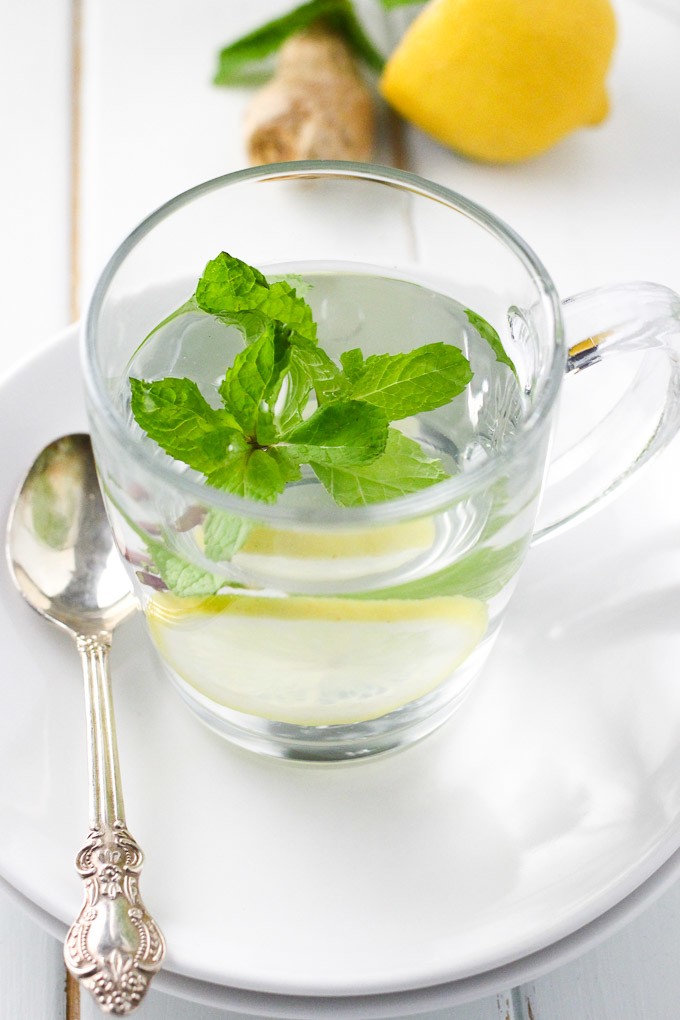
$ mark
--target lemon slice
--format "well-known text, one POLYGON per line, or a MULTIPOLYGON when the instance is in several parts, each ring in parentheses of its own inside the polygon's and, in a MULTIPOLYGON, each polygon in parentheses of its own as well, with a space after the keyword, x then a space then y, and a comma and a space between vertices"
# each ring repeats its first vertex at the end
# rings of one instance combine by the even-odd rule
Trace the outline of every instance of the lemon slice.
POLYGON ((330 577, 334 583, 387 574, 392 571, 412 566, 430 553, 438 539, 437 530, 431 517, 376 528, 317 530, 306 528, 299 530, 256 526, 251 529, 244 543, 231 559, 232 566, 257 587, 268 587, 268 578, 297 583, 325 583, 330 577))
POLYGON ((415 520, 373 528, 324 531, 304 530, 288 530, 257 526, 250 531, 240 551, 245 554, 329 560, 377 556, 393 553, 408 553, 430 549, 435 537, 435 528, 432 518, 421 518, 415 520))
POLYGON ((459 595, 418 600, 362 600, 338 598, 218 595, 207 598, 179 598, 169 593, 156 593, 146 608, 151 635, 163 659, 179 678, 212 701, 242 713, 299 725, 326 725, 347 724, 377 718, 429 693, 455 671, 482 639, 488 622, 485 603, 459 595))

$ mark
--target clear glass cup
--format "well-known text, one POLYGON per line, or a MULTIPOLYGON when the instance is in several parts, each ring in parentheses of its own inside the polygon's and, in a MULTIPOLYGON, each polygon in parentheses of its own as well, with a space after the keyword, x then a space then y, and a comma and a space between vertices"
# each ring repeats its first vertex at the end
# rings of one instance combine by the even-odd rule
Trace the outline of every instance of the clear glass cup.
MULTIPOLYGON (((408 744, 439 726, 461 702, 492 648, 529 544, 584 516, 670 440, 680 424, 680 297, 663 286, 639 283, 593 291, 561 302, 542 263, 516 233, 485 210, 440 186, 394 169, 346 163, 297 163, 250 169, 211 181, 175 198, 144 221, 115 252, 98 281, 84 323, 83 354, 88 411, 97 463, 112 527, 146 616, 150 636, 181 696, 205 724, 242 746, 270 755, 321 762, 354 759, 408 744), (478 370, 467 394, 436 414, 437 436, 485 419, 491 423, 480 443, 458 442, 459 462, 453 477, 415 493, 360 507, 341 508, 301 484, 291 498, 269 506, 206 487, 200 476, 155 453, 131 420, 126 398, 130 361, 145 336, 191 294, 206 263, 223 249, 272 275, 299 271, 357 274, 391 280, 375 321, 408 348, 447 337, 418 335, 423 327, 400 299, 405 285, 415 283, 475 310, 495 326, 518 370, 520 409, 508 425, 503 413, 509 384, 478 370), (230 559, 210 558, 206 521, 241 524, 248 539, 230 559), (162 590, 153 557, 184 573, 183 597, 162 590), (575 408, 554 436, 555 407, 561 390, 575 408), (205 594, 201 578, 218 577, 219 594, 205 594), (595 387, 588 414, 580 395, 595 387)), ((344 297, 336 308, 330 295, 334 353, 354 345, 362 309, 344 297)), ((180 347, 174 361, 181 375, 180 347)))

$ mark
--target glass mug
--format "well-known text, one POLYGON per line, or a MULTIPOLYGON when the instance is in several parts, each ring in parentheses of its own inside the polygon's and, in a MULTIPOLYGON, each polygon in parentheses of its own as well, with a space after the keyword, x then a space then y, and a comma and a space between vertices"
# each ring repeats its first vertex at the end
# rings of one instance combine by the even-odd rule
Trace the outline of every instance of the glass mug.
POLYGON ((149 634, 181 696, 205 723, 237 744, 269 755, 329 762, 358 758, 409 744, 443 723, 460 703, 490 652, 529 544, 585 514, 670 440, 680 424, 680 297, 660 285, 632 284, 590 292, 561 302, 540 260, 512 230, 473 202, 414 175, 373 165, 309 162, 248 169, 205 183, 173 199, 138 226, 111 258, 97 284, 85 319, 83 352, 88 413, 107 513, 146 617, 149 634), (470 341, 473 382, 447 406, 400 427, 451 468, 451 477, 418 491, 362 506, 336 506, 313 478, 305 477, 275 504, 259 503, 207 487, 199 474, 174 462, 146 438, 130 416, 128 375, 189 376, 212 386, 230 362, 226 334, 195 311, 165 324, 150 342, 142 340, 192 293, 207 262, 224 250, 268 274, 305 276, 324 347, 337 359, 344 348, 362 346, 366 354, 408 350, 460 331, 460 308, 469 307, 496 327, 518 376, 470 341), (565 448, 554 454, 549 482, 544 486, 557 399, 565 376, 577 397, 589 378, 597 383, 595 414, 567 422, 565 448), (215 557, 206 538, 209 522, 237 524, 245 538, 230 557, 215 557), (608 382, 625 362, 633 375, 612 397, 608 382))

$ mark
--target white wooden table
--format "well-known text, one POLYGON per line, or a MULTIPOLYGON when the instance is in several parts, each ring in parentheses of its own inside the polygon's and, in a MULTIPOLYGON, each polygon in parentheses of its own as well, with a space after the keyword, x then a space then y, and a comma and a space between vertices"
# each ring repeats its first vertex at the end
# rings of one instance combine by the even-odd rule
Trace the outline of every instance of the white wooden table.
MULTIPOLYGON (((3 282, 3 326, 0 345, 3 372, 78 315, 83 299, 105 257, 136 221, 167 198, 193 184, 245 165, 239 125, 245 93, 212 88, 209 77, 219 45, 291 6, 287 0, 207 0, 151 2, 100 0, 7 0, 0 8, 0 128, 3 150, 0 165, 0 278, 3 282)), ((580 133, 531 165, 499 169, 464 162, 413 131, 404 133, 401 157, 410 168, 469 195, 512 223, 542 255, 563 293, 626 278, 654 279, 680 290, 680 73, 680 0, 618 0, 620 40, 612 78, 613 115, 602 129, 580 133)), ((433 1020, 665 1020, 676 1015, 680 988, 680 886, 675 885, 624 928, 584 956, 516 989, 500 988, 492 997, 426 1015, 433 1020)), ((60 947, 4 893, 0 893, 0 1018, 95 1018, 96 1010, 65 979, 60 947)), ((153 992, 139 1011, 139 1017, 192 1020, 236 1016, 153 992)), ((374 0, 361 0, 367 23, 386 46, 399 30, 399 15, 387 19, 374 0)), ((391 163, 396 155, 385 142, 378 158, 391 163)))

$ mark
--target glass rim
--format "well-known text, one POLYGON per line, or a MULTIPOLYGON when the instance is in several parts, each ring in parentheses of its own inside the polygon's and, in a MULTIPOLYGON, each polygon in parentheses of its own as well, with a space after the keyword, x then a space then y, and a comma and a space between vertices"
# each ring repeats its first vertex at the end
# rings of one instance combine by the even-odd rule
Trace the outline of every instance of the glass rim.
MULTIPOLYGON (((488 483, 502 467, 517 457, 537 424, 545 419, 556 398, 566 362, 560 300, 553 282, 539 257, 512 227, 477 203, 456 192, 413 173, 377 164, 343 161, 309 160, 252 167, 224 174, 194 186, 169 199, 141 221, 116 248, 101 271, 88 300, 81 327, 81 361, 86 393, 110 430, 124 448, 134 444, 127 425, 109 395, 96 354, 96 326, 108 289, 122 263, 147 234, 178 210, 209 193, 240 183, 325 177, 373 181, 432 200, 467 216, 495 237, 520 260, 537 289, 541 306, 554 337, 552 362, 533 407, 501 454, 422 490, 381 502, 352 507, 331 506, 327 509, 315 508, 314 525, 336 528, 407 519, 431 513, 463 497, 466 493, 488 483)), ((192 474, 179 472, 138 443, 134 455, 152 475, 198 502, 268 524, 301 522, 300 511, 294 508, 258 502, 210 487, 192 474)))

